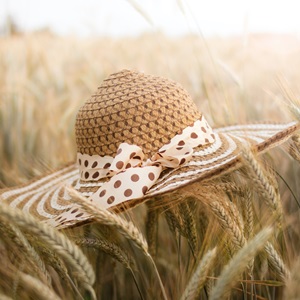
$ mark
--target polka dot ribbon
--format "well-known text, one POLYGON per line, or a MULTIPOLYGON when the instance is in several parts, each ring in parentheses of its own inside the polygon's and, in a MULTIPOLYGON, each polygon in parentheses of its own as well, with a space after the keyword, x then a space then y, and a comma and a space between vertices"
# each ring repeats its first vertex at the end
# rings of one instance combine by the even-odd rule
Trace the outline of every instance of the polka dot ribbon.
POLYGON ((130 145, 126 143, 120 144, 115 157, 83 154, 77 153, 77 161, 79 168, 82 181, 98 181, 104 178, 108 179, 89 199, 106 209, 132 199, 142 198, 155 183, 165 168, 176 168, 184 164, 192 158, 193 150, 194 147, 211 143, 215 141, 215 135, 203 116, 199 120, 195 121, 193 125, 186 128, 179 134, 173 137, 170 142, 162 147, 149 159, 145 160, 145 156, 141 148, 135 145, 130 145))

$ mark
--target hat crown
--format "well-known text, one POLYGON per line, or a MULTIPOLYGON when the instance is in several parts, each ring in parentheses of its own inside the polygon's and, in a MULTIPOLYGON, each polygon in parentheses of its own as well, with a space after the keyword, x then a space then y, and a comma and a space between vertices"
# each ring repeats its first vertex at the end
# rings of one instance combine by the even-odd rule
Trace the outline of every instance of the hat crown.
POLYGON ((130 144, 134 144, 142 148, 146 156, 150 156, 157 152, 161 147, 169 142, 172 137, 179 133, 188 126, 192 125, 201 115, 189 94, 177 83, 168 79, 144 74, 127 70, 123 70, 109 76, 97 90, 95 94, 80 108, 76 118, 75 130, 77 149, 79 153, 92 155, 97 154, 103 156, 108 155, 114 157, 120 144, 124 142, 130 144))

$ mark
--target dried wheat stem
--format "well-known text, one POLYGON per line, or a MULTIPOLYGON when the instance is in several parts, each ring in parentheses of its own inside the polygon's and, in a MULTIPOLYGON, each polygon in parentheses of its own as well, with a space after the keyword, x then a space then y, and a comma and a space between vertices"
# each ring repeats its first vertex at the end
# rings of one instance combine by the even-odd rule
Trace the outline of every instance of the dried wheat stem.
POLYGON ((221 203, 217 201, 212 201, 214 202, 208 202, 208 204, 212 211, 214 213, 218 220, 222 228, 228 233, 231 238, 233 243, 237 249, 243 247, 246 241, 239 227, 236 223, 221 204, 221 203))
POLYGON ((0 203, 0 217, 4 218, 31 232, 35 234, 46 243, 68 262, 68 264, 76 270, 76 274, 84 284, 88 286, 93 284, 95 280, 94 272, 91 266, 86 257, 78 247, 61 233, 49 226, 36 220, 31 215, 24 213, 18 209, 14 209, 5 204, 0 203))
POLYGON ((265 247, 265 250, 268 256, 268 260, 271 267, 282 280, 284 281, 288 278, 290 277, 290 273, 282 259, 278 253, 270 242, 268 242, 265 247))
POLYGON ((71 200, 81 206, 88 214, 92 215, 94 220, 102 224, 114 227, 124 236, 128 239, 134 242, 136 246, 142 250, 146 256, 149 256, 148 245, 145 239, 141 233, 134 225, 132 222, 129 222, 119 216, 101 208, 92 203, 88 202, 85 198, 75 191, 70 189, 70 194, 73 198, 71 200))
POLYGON ((274 187, 270 182, 264 172, 262 168, 250 150, 245 148, 242 153, 244 159, 248 164, 246 165, 250 167, 252 176, 250 176, 251 179, 257 187, 259 191, 268 205, 274 213, 275 217, 278 221, 281 226, 283 214, 279 196, 274 187))
POLYGON ((265 228, 254 237, 253 239, 243 246, 224 268, 221 273, 210 295, 210 300, 214 300, 225 299, 230 293, 231 288, 236 282, 241 274, 260 249, 263 248, 267 241, 271 236, 272 232, 273 232, 271 228, 265 228))
POLYGON ((132 262, 129 257, 128 253, 127 253, 121 248, 115 244, 103 239, 91 238, 79 238, 81 239, 76 239, 74 242, 78 245, 82 247, 86 247, 98 249, 108 254, 117 260, 121 263, 126 267, 130 269, 131 269, 132 262))
POLYGON ((208 273, 211 271, 216 255, 216 248, 214 248, 214 249, 207 252, 202 259, 198 266, 196 270, 189 281, 181 298, 181 300, 187 300, 198 299, 201 290, 206 282, 208 273))

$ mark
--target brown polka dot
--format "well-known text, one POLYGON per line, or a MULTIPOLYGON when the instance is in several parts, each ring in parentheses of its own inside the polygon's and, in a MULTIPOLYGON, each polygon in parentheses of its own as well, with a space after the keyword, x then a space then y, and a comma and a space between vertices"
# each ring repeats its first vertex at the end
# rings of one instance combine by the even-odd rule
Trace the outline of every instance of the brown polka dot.
POLYGON ((148 175, 149 179, 152 181, 153 181, 155 177, 154 173, 150 172, 148 175))
POLYGON ((182 140, 178 142, 178 145, 181 146, 185 145, 185 142, 182 140))
POLYGON ((198 135, 194 132, 192 132, 190 136, 192 136, 190 137, 194 139, 198 138, 198 135))
POLYGON ((106 190, 102 190, 99 195, 101 197, 102 197, 106 194, 106 190))
POLYGON ((136 154, 136 152, 132 152, 130 155, 130 159, 134 157, 136 154))
POLYGON ((119 161, 116 163, 116 167, 119 169, 123 169, 122 168, 124 165, 125 164, 121 161, 119 161))
POLYGON ((92 164, 92 168, 95 168, 98 164, 98 162, 96 161, 92 164))
POLYGON ((95 172, 92 176, 92 178, 96 179, 99 175, 99 172, 95 172))
POLYGON ((163 150, 159 151, 159 153, 165 153, 166 151, 167 150, 163 150))
POLYGON ((72 210, 71 213, 76 213, 78 210, 78 208, 76 208, 72 210))
POLYGON ((145 193, 148 191, 148 187, 147 186, 143 186, 142 190, 143 194, 147 194, 145 193))
POLYGON ((124 196, 128 197, 132 195, 132 190, 130 189, 126 189, 124 193, 124 196))
POLYGON ((81 159, 79 159, 79 165, 81 165, 81 159))
POLYGON ((205 133, 206 133, 206 129, 203 127, 201 127, 201 130, 205 133))
POLYGON ((88 171, 87 173, 86 171, 84 175, 85 179, 88 179, 89 175, 88 171))
POLYGON ((211 136, 214 140, 215 139, 215 135, 213 134, 211 134, 211 136))
POLYGON ((112 165, 110 163, 106 163, 103 168, 106 169, 107 169, 112 165))
POLYGON ((180 165, 185 163, 186 159, 184 158, 182 158, 180 162, 180 165))
POLYGON ((119 188, 121 186, 122 182, 119 180, 117 180, 114 184, 114 185, 115 188, 119 188))
POLYGON ((115 201, 115 197, 114 196, 110 196, 107 200, 108 205, 109 204, 111 204, 115 201))
POLYGON ((184 154, 186 155, 190 154, 190 151, 189 151, 184 154))
POLYGON ((134 156, 133 159, 136 159, 141 160, 141 157, 139 156, 134 156))
POLYGON ((175 149, 180 150, 184 149, 182 148, 184 147, 178 147, 175 149))
POLYGON ((84 163, 85 167, 88 167, 88 161, 86 159, 84 163))
POLYGON ((127 169, 131 167, 131 164, 129 163, 127 163, 126 168, 127 169))
POLYGON ((209 141, 206 137, 205 142, 205 143, 209 143, 209 141))
POLYGON ((76 218, 83 216, 83 213, 80 213, 78 214, 74 217, 78 217, 76 218))
POLYGON ((133 182, 137 182, 139 179, 139 175, 135 174, 134 173, 131 177, 131 179, 133 182))
POLYGON ((121 153, 122 152, 122 148, 119 148, 117 151, 117 155, 121 153))

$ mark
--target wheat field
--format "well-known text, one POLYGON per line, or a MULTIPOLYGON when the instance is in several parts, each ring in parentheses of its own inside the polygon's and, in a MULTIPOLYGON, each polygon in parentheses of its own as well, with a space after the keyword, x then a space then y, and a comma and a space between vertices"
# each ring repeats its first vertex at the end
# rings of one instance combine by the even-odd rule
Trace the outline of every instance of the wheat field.
MULTIPOLYGON (((300 167, 300 135, 296 134, 290 142, 259 157, 247 150, 243 153, 243 167, 219 178, 189 186, 159 199, 155 198, 121 215, 95 211, 77 193, 72 196, 87 212, 92 211, 95 217, 94 223, 78 228, 59 231, 37 221, 30 216, 8 207, 0 201, 0 299, 299 299, 300 236, 300 167)), ((76 150, 73 127, 77 110, 109 74, 125 68, 170 78, 182 84, 188 91, 213 128, 240 123, 263 121, 282 122, 299 119, 299 97, 300 41, 296 36, 280 35, 253 35, 225 38, 202 38, 197 35, 171 39, 159 33, 124 39, 59 37, 46 32, 32 34, 7 36, 0 39, 0 188, 15 186, 75 160, 76 150), (295 109, 289 109, 287 103, 293 103, 295 109)))

